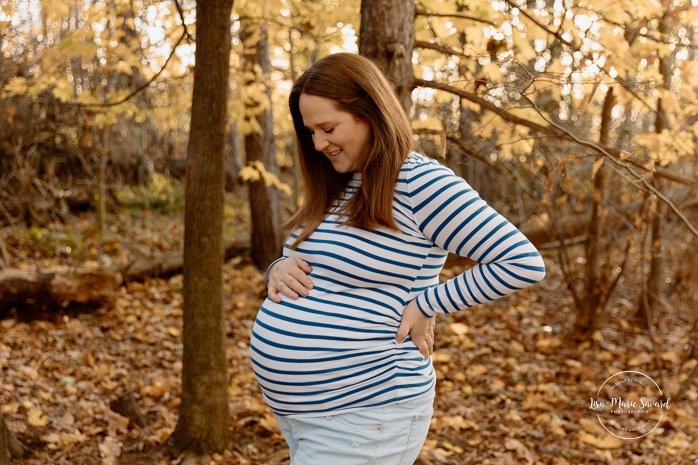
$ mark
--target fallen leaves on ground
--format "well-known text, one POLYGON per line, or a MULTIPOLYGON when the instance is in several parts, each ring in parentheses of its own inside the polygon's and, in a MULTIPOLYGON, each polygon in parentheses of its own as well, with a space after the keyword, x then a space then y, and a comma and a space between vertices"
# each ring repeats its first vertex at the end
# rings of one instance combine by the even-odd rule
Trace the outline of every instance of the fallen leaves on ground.
MULTIPOLYGON (((541 284, 503 300, 438 319, 434 363, 438 378, 437 399, 430 434, 417 464, 494 464, 610 464, 681 465, 698 461, 697 386, 692 383, 683 400, 672 405, 658 429, 641 440, 623 441, 607 433, 587 405, 606 378, 630 366, 654 376, 670 394, 675 392, 696 364, 685 359, 686 336, 669 326, 660 327, 654 344, 649 335, 628 324, 621 304, 612 316, 614 322, 599 330, 592 342, 574 344, 565 336, 574 318, 559 272, 551 264, 548 278, 541 284), (662 371, 656 366, 655 343, 661 346, 662 371)), ((21 463, 29 465, 101 465, 166 463, 148 452, 167 439, 176 426, 182 368, 181 355, 182 278, 125 284, 113 307, 86 314, 63 314, 51 320, 21 321, 10 319, 0 320, 0 412, 31 452, 21 463), (140 427, 110 408, 110 402, 128 392, 133 392, 148 424, 140 427)), ((253 319, 265 291, 262 273, 243 259, 233 259, 225 267, 227 350, 232 444, 229 452, 211 457, 210 465, 288 465, 288 452, 273 415, 263 401, 249 364, 248 345, 253 319)), ((166 249, 167 238, 155 237, 151 246, 144 240, 137 249, 166 249)), ((176 237, 182 230, 169 226, 158 229, 176 237)), ((101 262, 98 249, 94 257, 89 250, 79 257, 101 262)), ((118 250, 117 245, 107 242, 102 249, 118 250)), ((182 245, 176 240, 170 240, 173 248, 182 245)), ((131 226, 121 224, 119 232, 131 226)))

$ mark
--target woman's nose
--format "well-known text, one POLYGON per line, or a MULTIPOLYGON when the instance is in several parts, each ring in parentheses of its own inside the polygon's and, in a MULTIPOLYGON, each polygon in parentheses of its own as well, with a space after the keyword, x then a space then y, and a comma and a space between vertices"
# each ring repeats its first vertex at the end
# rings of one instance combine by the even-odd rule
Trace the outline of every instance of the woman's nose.
POLYGON ((329 144, 328 140, 324 137, 321 136, 316 133, 313 137, 314 144, 317 151, 323 151, 329 144))

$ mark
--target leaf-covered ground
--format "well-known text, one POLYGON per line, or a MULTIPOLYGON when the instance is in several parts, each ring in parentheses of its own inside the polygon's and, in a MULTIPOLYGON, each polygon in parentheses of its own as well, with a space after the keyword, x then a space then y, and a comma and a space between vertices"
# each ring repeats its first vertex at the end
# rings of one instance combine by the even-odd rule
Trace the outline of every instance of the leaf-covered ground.
MULTIPOLYGON (((691 316, 680 314, 662 319, 654 337, 632 324, 632 283, 626 283, 613 303, 611 315, 591 342, 576 345, 566 336, 574 319, 570 298, 551 257, 547 257, 550 272, 544 283, 500 301, 438 320, 434 361, 439 380, 434 419, 419 464, 635 464, 680 465, 698 463, 698 383, 689 383, 682 400, 672 402, 656 431, 639 440, 621 440, 605 432, 589 408, 589 399, 610 375, 630 368, 650 375, 673 397, 697 363, 687 359, 690 345, 686 333, 691 316)), ((156 458, 155 448, 167 438, 176 424, 180 393, 181 351, 182 280, 180 276, 165 280, 158 279, 124 285, 114 306, 76 315, 68 309, 49 318, 23 322, 16 315, 0 320, 0 413, 30 451, 20 463, 29 465, 178 463, 156 458), (148 424, 138 427, 110 408, 110 402, 131 391, 148 424)), ((288 454, 272 413, 263 402, 248 361, 248 344, 253 318, 265 292, 262 273, 244 259, 234 259, 225 265, 227 353, 229 376, 231 447, 227 454, 212 456, 210 464, 288 464, 288 454)), ((82 217, 69 225, 52 225, 48 228, 5 230, 3 260, 13 267, 105 266, 117 261, 181 248, 181 223, 151 210, 139 213, 127 211, 110 218, 111 232, 100 239, 91 216, 82 217)), ((228 223, 246 224, 246 218, 236 216, 241 209, 229 208, 228 223)))

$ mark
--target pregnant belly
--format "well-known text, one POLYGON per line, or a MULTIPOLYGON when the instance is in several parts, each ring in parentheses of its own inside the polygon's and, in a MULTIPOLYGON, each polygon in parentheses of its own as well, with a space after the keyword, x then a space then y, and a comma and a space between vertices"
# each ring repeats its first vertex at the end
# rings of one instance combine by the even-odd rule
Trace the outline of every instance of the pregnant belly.
POLYGON ((403 351, 394 341, 396 328, 356 318, 339 317, 277 305, 264 304, 255 321, 251 342, 251 357, 254 370, 262 387, 268 395, 280 395, 289 391, 326 396, 329 391, 336 391, 363 384, 373 379, 385 381, 393 375, 397 360, 403 351))

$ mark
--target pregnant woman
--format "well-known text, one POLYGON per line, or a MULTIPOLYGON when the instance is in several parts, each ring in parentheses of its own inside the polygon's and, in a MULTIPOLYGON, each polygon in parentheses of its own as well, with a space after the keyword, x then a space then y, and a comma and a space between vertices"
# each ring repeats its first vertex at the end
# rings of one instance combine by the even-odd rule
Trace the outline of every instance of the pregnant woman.
POLYGON ((291 465, 412 465, 427 435, 433 410, 436 378, 431 359, 435 314, 457 312, 511 293, 540 281, 546 275, 543 261, 537 250, 510 222, 486 204, 466 182, 444 166, 414 151, 410 124, 389 82, 372 62, 355 54, 342 53, 327 56, 310 67, 293 85, 289 102, 298 143, 305 188, 304 206, 286 223, 290 232, 281 257, 268 268, 267 277, 269 297, 258 312, 251 339, 251 362, 265 399, 278 418, 280 428, 290 448, 291 465), (449 252, 473 259, 478 264, 441 285, 438 277, 449 252))

